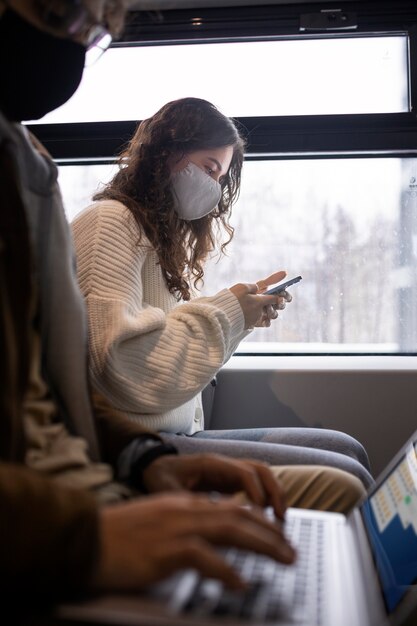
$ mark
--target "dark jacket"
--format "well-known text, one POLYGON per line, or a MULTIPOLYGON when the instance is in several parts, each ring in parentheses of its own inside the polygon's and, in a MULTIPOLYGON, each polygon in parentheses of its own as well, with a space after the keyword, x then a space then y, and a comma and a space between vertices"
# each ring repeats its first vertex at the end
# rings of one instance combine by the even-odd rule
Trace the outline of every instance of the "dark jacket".
POLYGON ((63 209, 57 179, 57 170, 51 159, 35 150, 30 136, 22 126, 9 123, 0 113, 0 462, 0 578, 2 594, 20 592, 56 597, 86 587, 99 555, 98 534, 98 510, 95 498, 90 493, 58 487, 50 480, 24 467, 25 443, 23 416, 23 402, 28 382, 33 324, 37 325, 41 338, 42 372, 57 408, 57 419, 63 421, 70 433, 86 439, 91 460, 115 463, 120 452, 132 439, 146 431, 110 409, 104 399, 98 399, 96 413, 92 412, 87 373, 86 319, 83 302, 76 279, 71 237, 63 209))

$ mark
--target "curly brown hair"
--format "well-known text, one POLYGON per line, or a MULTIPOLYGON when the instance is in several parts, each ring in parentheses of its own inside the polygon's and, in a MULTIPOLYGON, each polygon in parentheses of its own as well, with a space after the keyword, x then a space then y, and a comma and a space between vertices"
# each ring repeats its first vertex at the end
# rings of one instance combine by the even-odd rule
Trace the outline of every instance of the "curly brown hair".
POLYGON ((94 200, 111 199, 120 201, 131 211, 138 225, 140 233, 145 233, 155 250, 169 291, 179 299, 190 300, 190 281, 194 279, 194 286, 203 281, 203 265, 209 253, 215 249, 223 230, 227 235, 227 240, 220 244, 220 253, 224 253, 225 248, 232 238, 234 230, 229 221, 232 205, 239 195, 245 143, 234 121, 224 115, 212 104, 206 100, 189 97, 170 102, 162 107, 155 115, 139 124, 133 137, 118 158, 119 170, 104 189, 94 195, 94 200), (222 195, 218 206, 207 216, 191 221, 180 219, 174 209, 175 205, 171 187, 171 167, 172 161, 199 150, 227 147, 233 146, 233 154, 229 170, 220 180, 222 195))

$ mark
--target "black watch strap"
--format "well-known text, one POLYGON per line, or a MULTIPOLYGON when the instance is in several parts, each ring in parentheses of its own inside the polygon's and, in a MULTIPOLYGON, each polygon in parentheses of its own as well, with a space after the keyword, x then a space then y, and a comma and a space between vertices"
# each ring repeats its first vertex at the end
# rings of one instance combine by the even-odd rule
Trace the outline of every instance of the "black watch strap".
POLYGON ((156 458, 168 454, 178 454, 178 450, 173 445, 164 443, 160 438, 149 435, 150 436, 140 437, 134 440, 124 449, 119 458, 118 463, 118 478, 128 483, 133 487, 146 493, 147 491, 143 481, 143 472, 156 458))
POLYGON ((143 480, 143 472, 152 462, 161 456, 169 454, 178 454, 178 450, 173 445, 162 443, 160 444, 149 448, 140 456, 136 459, 132 465, 129 480, 130 484, 144 493, 148 492, 143 480))

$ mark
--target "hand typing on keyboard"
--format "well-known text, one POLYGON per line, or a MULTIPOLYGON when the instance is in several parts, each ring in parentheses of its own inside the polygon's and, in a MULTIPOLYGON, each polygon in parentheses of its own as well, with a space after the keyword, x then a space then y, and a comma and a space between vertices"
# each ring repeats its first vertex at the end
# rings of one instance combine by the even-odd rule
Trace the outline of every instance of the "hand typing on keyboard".
POLYGON ((280 621, 286 624, 309 624, 309 626, 320 626, 321 620, 322 567, 316 566, 322 562, 324 553, 322 541, 323 533, 322 520, 302 520, 293 517, 286 526, 286 531, 299 548, 299 557, 293 566, 285 566, 266 556, 233 548, 226 549, 221 552, 227 563, 233 567, 248 584, 244 591, 234 591, 226 588, 218 581, 195 577, 194 584, 189 586, 189 594, 184 600, 183 609, 196 615, 233 616, 257 622, 280 621))
POLYGON ((194 491, 217 491, 224 494, 234 494, 239 492, 241 503, 251 503, 261 507, 271 506, 276 516, 282 519, 285 513, 286 506, 284 489, 266 464, 258 461, 228 458, 217 454, 194 454, 189 456, 183 455, 165 455, 158 458, 144 471, 143 480, 147 490, 151 493, 163 491, 176 491, 183 489, 194 491))
POLYGON ((174 495, 154 495, 122 505, 104 508, 101 517, 101 528, 102 554, 95 586, 101 588, 137 589, 157 581, 180 569, 193 568, 205 577, 221 580, 228 588, 241 589, 246 587, 244 580, 238 572, 216 551, 215 546, 231 546, 267 556, 271 559, 287 564, 295 560, 295 552, 284 536, 281 525, 266 517, 263 509, 243 507, 227 497, 213 503, 207 496, 178 492, 174 495))

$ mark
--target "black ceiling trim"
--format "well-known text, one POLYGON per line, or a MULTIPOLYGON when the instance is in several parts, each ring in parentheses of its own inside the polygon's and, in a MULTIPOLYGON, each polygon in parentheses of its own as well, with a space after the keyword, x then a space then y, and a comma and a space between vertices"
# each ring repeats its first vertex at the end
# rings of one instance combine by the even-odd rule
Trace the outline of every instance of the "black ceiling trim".
MULTIPOLYGON (((187 9, 151 12, 147 11, 131 12, 122 38, 118 43, 135 43, 143 44, 194 41, 209 39, 226 39, 237 37, 292 35, 299 35, 300 14, 318 12, 322 9, 329 9, 329 4, 318 3, 311 4, 272 5, 219 7, 206 9, 187 9)), ((349 12, 356 12, 358 17, 358 33, 379 30, 405 30, 412 24, 417 22, 417 4, 415 0, 376 1, 360 2, 340 2, 336 1, 331 8, 349 12)))

